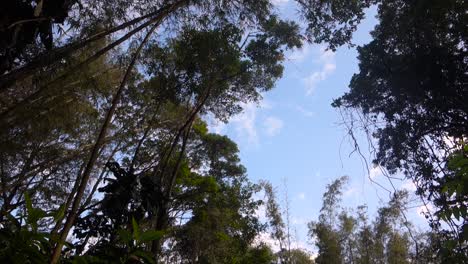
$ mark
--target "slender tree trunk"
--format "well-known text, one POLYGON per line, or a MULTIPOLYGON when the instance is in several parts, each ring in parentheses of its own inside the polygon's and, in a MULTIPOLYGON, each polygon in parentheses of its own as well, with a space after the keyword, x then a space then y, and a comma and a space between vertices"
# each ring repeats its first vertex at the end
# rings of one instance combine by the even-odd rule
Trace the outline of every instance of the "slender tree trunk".
POLYGON ((59 260, 62 248, 70 230, 73 225, 80 207, 81 200, 84 194, 91 172, 98 157, 98 151, 103 143, 106 136, 107 131, 123 92, 124 88, 139 55, 144 45, 158 26, 159 26, 163 18, 169 14, 170 8, 161 18, 160 20, 156 22, 146 35, 144 39, 136 51, 134 56, 129 66, 128 67, 121 84, 113 98, 111 106, 107 113, 101 129, 96 141, 95 146, 92 151, 88 162, 83 173, 78 191, 73 202, 72 208, 67 218, 56 246, 52 253, 51 262, 53 264, 57 263, 59 260))
MULTIPOLYGON (((11 204, 17 193, 19 190, 21 194, 20 188, 22 187, 27 178, 27 172, 31 166, 35 158, 38 151, 39 151, 40 145, 32 150, 25 162, 23 167, 20 172, 16 181, 9 186, 7 186, 5 181, 5 188, 3 188, 2 193, 7 197, 4 199, 2 207, 0 211, 0 215, 3 216, 11 211, 16 208, 11 204), (7 189, 11 189, 9 195, 7 195, 7 189)), ((10 181, 14 181, 11 178, 10 181)), ((18 204, 18 199, 17 202, 18 204)))
MULTIPOLYGON (((128 39, 135 34, 157 21, 157 19, 154 19, 144 23, 131 31, 116 41, 95 53, 95 54, 88 58, 84 61, 72 67, 64 73, 59 76, 50 82, 46 85, 39 88, 38 90, 31 94, 21 101, 10 107, 6 110, 0 114, 0 120, 5 118, 15 109, 19 107, 24 106, 30 103, 42 93, 46 90, 54 86, 52 85, 58 82, 58 81, 66 79, 69 75, 80 70, 84 66, 96 60, 110 50, 116 47, 128 39)), ((12 122, 9 119, 8 122, 12 122)))
POLYGON ((6 192, 7 188, 6 181, 7 183, 6 174, 4 168, 4 155, 0 153, 0 174, 1 186, 0 193, 2 197, 3 201, 2 207, 0 209, 0 222, 3 222, 4 208, 6 208, 9 203, 9 201, 7 201, 8 197, 6 192))
POLYGON ((353 249, 351 243, 351 241, 348 237, 348 245, 350 257, 351 264, 354 264, 354 260, 353 249))
MULTIPOLYGON (((133 155, 129 168, 130 172, 133 173, 135 164, 141 147, 149 134, 149 133, 151 130, 151 125, 148 125, 144 131, 144 132, 142 136, 138 142, 133 155)), ((159 110, 159 105, 160 107, 159 103, 158 105, 155 112, 150 119, 150 122, 152 122, 156 116, 156 115, 159 110)), ((145 117, 143 117, 142 124, 143 125, 144 125, 145 117)))
MULTIPOLYGON (((170 205, 170 200, 177 176, 178 171, 185 151, 188 140, 190 130, 194 120, 201 109, 210 95, 211 87, 210 87, 201 101, 193 110, 190 114, 188 119, 180 129, 179 129, 177 134, 173 141, 169 151, 165 159, 164 164, 162 168, 160 173, 161 177, 163 176, 167 166, 170 157, 176 146, 179 141, 179 138, 183 135, 182 147, 180 152, 174 169, 168 182, 168 185, 164 188, 160 187, 161 189, 163 200, 161 201, 156 214, 155 225, 155 230, 163 230, 167 228, 168 214, 168 209, 170 205)), ((156 259, 161 250, 161 238, 152 242, 151 247, 151 251, 156 259)))
POLYGON ((73 201, 73 197, 74 197, 79 186, 80 181, 80 177, 82 174, 84 167, 86 164, 83 160, 83 162, 79 169, 78 174, 71 191, 66 200, 64 206, 64 215, 60 217, 57 219, 54 227, 51 232, 51 237, 55 237, 61 226, 62 221, 68 211, 72 201, 73 201))
MULTIPOLYGON (((64 215, 56 220, 56 223, 53 230, 51 232, 51 237, 55 237, 61 226, 63 220, 65 216, 69 209, 75 195, 78 189, 80 181, 80 176, 81 176, 86 164, 84 161, 82 165, 80 168, 72 190, 68 196, 68 197, 64 206, 64 215)), ((102 147, 98 153, 98 157, 101 156, 102 152, 104 151, 104 147, 102 147)))
MULTIPOLYGON (((101 172, 89 195, 83 204, 82 209, 79 211, 81 212, 90 204, 93 197, 100 183, 104 177, 104 175, 106 175, 108 171, 106 167, 105 165, 101 172)), ((110 162, 118 150, 121 144, 121 142, 119 142, 114 148, 104 164, 104 165, 110 162)))
MULTIPOLYGON (((69 56, 77 50, 84 47, 89 44, 105 37, 111 34, 136 24, 148 18, 160 15, 160 13, 165 13, 167 8, 172 9, 173 4, 161 8, 156 11, 121 24, 121 25, 97 33, 84 40, 73 43, 64 47, 59 48, 53 51, 49 51, 39 56, 34 60, 24 66, 0 77, 0 91, 1 91, 10 86, 15 80, 24 79, 40 69, 69 56)), ((189 2, 186 0, 184 1, 179 1, 177 4, 181 2, 189 2)))
POLYGON ((290 212, 289 214, 290 209, 289 196, 287 183, 286 178, 283 179, 284 189, 284 197, 286 220, 287 244, 287 249, 288 253, 287 260, 289 263, 291 260, 291 246, 290 223, 290 212))

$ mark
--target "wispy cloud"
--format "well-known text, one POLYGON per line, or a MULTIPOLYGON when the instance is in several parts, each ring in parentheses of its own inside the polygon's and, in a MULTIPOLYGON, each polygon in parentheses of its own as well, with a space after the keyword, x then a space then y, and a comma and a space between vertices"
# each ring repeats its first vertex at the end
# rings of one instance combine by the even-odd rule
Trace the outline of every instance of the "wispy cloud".
POLYGON ((351 197, 357 195, 358 195, 359 191, 358 188, 354 187, 350 187, 352 188, 348 188, 343 194, 344 197, 351 197))
POLYGON ((274 240, 268 232, 260 232, 257 236, 254 241, 254 245, 259 245, 262 243, 266 244, 267 245, 271 248, 273 252, 278 252, 280 249, 279 243, 275 238, 274 240))
POLYGON ((295 109, 303 115, 307 117, 311 117, 315 116, 315 112, 308 110, 301 106, 296 106, 295 109))
POLYGON ((434 213, 434 206, 431 204, 427 204, 427 206, 423 205, 417 208, 417 214, 421 217, 425 218, 425 216, 428 212, 430 214, 434 213))
POLYGON ((411 192, 412 192, 416 191, 417 187, 416 186, 412 180, 407 180, 405 181, 404 181, 400 187, 400 188, 405 189, 411 192))
POLYGON ((284 5, 288 3, 290 1, 288 0, 270 0, 273 5, 278 6, 284 5))
MULTIPOLYGON (((270 101, 263 99, 259 104, 253 102, 240 104, 243 109, 241 113, 234 116, 230 119, 228 123, 233 127, 237 134, 237 136, 240 140, 248 143, 255 146, 259 144, 259 135, 257 131, 257 115, 259 110, 272 109, 273 105, 270 101)), ((223 129, 225 128, 221 125, 220 125, 223 129)), ((213 127, 216 128, 216 126, 213 127)))
POLYGON ((315 90, 318 84, 319 83, 327 79, 336 69, 335 57, 335 53, 330 50, 326 50, 325 48, 321 48, 321 54, 318 61, 321 65, 321 70, 313 72, 303 80, 306 86, 306 94, 311 95, 315 90))
POLYGON ((296 62, 302 62, 310 53, 311 49, 309 45, 306 45, 299 49, 296 49, 287 57, 289 61, 290 60, 296 62))
POLYGON ((254 103, 250 103, 246 104, 243 104, 243 112, 233 117, 230 121, 234 125, 238 135, 242 138, 246 138, 247 142, 251 144, 258 144, 258 140, 257 131, 255 125, 257 110, 258 106, 254 103))
MULTIPOLYGON (((258 218, 261 221, 266 222, 268 220, 266 214, 266 209, 264 205, 260 206, 259 206, 255 212, 255 214, 258 218)), ((259 197, 260 200, 264 198, 263 197, 259 197)))
POLYGON ((266 134, 271 137, 276 135, 280 132, 284 125, 284 122, 280 119, 276 117, 270 116, 265 119, 263 123, 265 130, 266 134))
POLYGON ((372 179, 374 179, 379 176, 383 175, 382 169, 381 167, 377 165, 373 165, 373 167, 369 169, 369 177, 372 179))
POLYGON ((300 192, 297 196, 299 200, 305 200, 306 198, 306 196, 304 192, 300 192))
POLYGON ((209 132, 219 134, 223 134, 225 133, 225 129, 227 124, 217 119, 212 115, 208 115, 204 117, 204 119, 207 123, 207 125, 209 132))

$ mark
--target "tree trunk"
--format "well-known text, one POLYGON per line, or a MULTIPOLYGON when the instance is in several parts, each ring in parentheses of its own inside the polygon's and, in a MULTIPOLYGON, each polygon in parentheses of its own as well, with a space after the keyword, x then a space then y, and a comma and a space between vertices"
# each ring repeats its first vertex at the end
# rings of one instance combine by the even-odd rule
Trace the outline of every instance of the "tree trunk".
POLYGON ((166 6, 152 13, 139 17, 107 30, 97 33, 86 39, 57 49, 54 51, 48 51, 38 57, 24 66, 0 77, 0 91, 1 91, 10 86, 15 80, 24 79, 36 72, 41 68, 51 65, 51 64, 69 56, 78 49, 82 48, 91 43, 111 34, 136 24, 141 21, 154 16, 161 16, 161 13, 165 13, 169 10, 171 10, 175 7, 180 7, 184 2, 188 2, 187 0, 178 2, 174 5, 166 6))
POLYGON ((73 203, 72 208, 68 216, 61 232, 59 240, 52 254, 51 261, 52 264, 58 263, 62 248, 70 230, 73 225, 80 207, 82 197, 83 197, 91 172, 98 157, 98 152, 104 141, 109 126, 116 110, 117 105, 119 102, 125 86, 142 48, 154 31, 160 24, 163 18, 169 15, 170 9, 165 12, 165 13, 160 20, 156 22, 146 35, 144 39, 136 51, 134 56, 114 97, 110 108, 107 113, 94 147, 92 151, 88 162, 83 173, 79 187, 73 203))

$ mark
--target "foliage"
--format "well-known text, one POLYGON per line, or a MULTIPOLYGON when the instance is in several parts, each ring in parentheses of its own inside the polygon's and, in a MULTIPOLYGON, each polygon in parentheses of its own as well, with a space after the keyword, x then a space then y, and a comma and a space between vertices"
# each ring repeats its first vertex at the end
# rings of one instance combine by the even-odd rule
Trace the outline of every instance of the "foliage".
POLYGON ((39 208, 34 208, 29 194, 25 193, 25 197, 26 211, 24 215, 25 220, 25 224, 22 226, 22 220, 19 221, 9 214, 7 216, 10 221, 5 225, 1 226, 0 231, 0 261, 3 263, 46 263, 49 257, 48 255, 52 245, 51 244, 50 235, 47 233, 38 229, 38 222, 49 216, 57 216, 57 212, 53 214, 48 214, 39 208))
MULTIPOLYGON (((266 215, 269 220, 269 225, 271 229, 271 236, 274 240, 278 241, 280 248, 280 252, 282 253, 286 250, 285 243, 286 243, 285 224, 283 220, 280 207, 277 201, 276 194, 275 190, 274 190, 272 185, 268 182, 261 182, 264 189, 266 198, 266 215)), ((285 261, 283 254, 280 254, 281 261, 285 261)))
MULTIPOLYGON (((438 207, 437 217, 450 221, 457 219, 456 232, 441 233, 433 237, 444 242, 440 247, 448 258, 461 259, 466 242, 466 113, 464 75, 467 69, 462 1, 296 0, 304 24, 282 19, 269 0, 204 1, 194 0, 150 1, 146 0, 16 1, 5 3, 0 11, 0 207, 1 242, 0 256, 7 262, 57 263, 61 254, 64 262, 152 263, 163 260, 179 263, 265 263, 271 261, 272 253, 264 246, 252 247, 253 240, 263 228, 254 213, 261 202, 252 198, 261 188, 247 180, 245 168, 240 163, 237 146, 227 137, 209 133, 203 118, 210 115, 224 122, 241 111, 244 104, 260 102, 263 93, 271 90, 282 75, 286 50, 302 47, 304 41, 319 43, 326 42, 331 50, 350 42, 357 25, 364 17, 364 8, 378 3, 380 23, 373 33, 374 41, 360 49, 361 71, 351 81, 351 91, 335 102, 335 106, 360 108, 373 121, 384 120, 387 125, 375 132, 381 143, 377 161, 394 172, 402 168, 420 184, 418 192, 431 198, 438 207), (457 143, 447 149, 446 138, 453 139, 457 143)), ((373 225, 360 223, 350 212, 337 212, 342 181, 330 186, 318 222, 311 224, 311 234, 319 238, 319 264, 327 259, 333 263, 344 261, 400 261, 413 253, 405 250, 410 242, 407 235, 395 231, 398 202, 383 208, 373 225), (374 246, 376 254, 361 251, 374 246)), ((285 250, 285 225, 271 185, 263 184, 267 195, 267 211, 274 238, 280 241, 282 254, 285 250)), ((288 249, 288 255, 280 254, 280 261, 307 262, 305 253, 288 249)))
MULTIPOLYGON (((417 184, 417 193, 437 207, 434 217, 428 216, 434 229, 457 246, 450 246, 447 252, 466 257, 466 218, 461 215, 466 213, 466 179, 460 177, 460 170, 454 167, 465 145, 468 128, 468 110, 466 102, 468 91, 465 83, 467 54, 466 50, 465 9, 463 1, 411 1, 403 0, 393 1, 377 0, 378 23, 372 32, 372 41, 358 48, 359 56, 359 72, 352 77, 348 92, 333 102, 333 106, 357 111, 366 128, 378 142, 378 148, 374 162, 385 167, 391 173, 402 172, 417 184), (441 219, 445 224, 441 225, 441 219)), ((352 1, 361 13, 367 1, 352 1)))
MULTIPOLYGON (((195 241, 199 229, 209 230, 213 222, 220 224, 217 232, 208 233, 210 237, 196 254, 217 259, 228 256, 233 248, 241 257, 261 227, 253 213, 258 203, 250 198, 259 188, 247 180, 244 169, 239 163, 237 146, 226 137, 210 134, 199 117, 209 113, 224 121, 242 110, 240 104, 260 101, 260 93, 272 89, 276 80, 281 76, 285 50, 302 46, 302 40, 297 23, 280 19, 272 10, 269 1, 238 1, 228 4, 217 1, 80 1, 79 6, 69 1, 63 10, 68 32, 66 39, 57 32, 47 50, 38 45, 36 53, 29 50, 37 36, 18 44, 14 57, 25 57, 1 76, 0 128, 1 194, 1 225, 11 222, 6 216, 21 220, 21 210, 25 210, 23 194, 27 191, 35 193, 34 203, 41 204, 41 210, 59 210, 63 212, 55 221, 49 217, 41 220, 42 229, 60 240, 52 242, 54 264, 70 228, 74 227, 73 246, 62 253, 69 259, 113 257, 115 261, 130 261, 135 251, 144 250, 153 260, 166 255, 165 240, 178 246, 172 255, 187 256, 188 249, 182 242, 195 241), (140 33, 152 24, 171 33, 167 35, 150 36, 140 43, 140 33), (139 242, 139 237, 127 238, 133 224, 134 218, 141 229, 140 234, 154 234, 154 240, 139 242), (123 23, 127 10, 147 15, 123 23), (113 49, 128 39, 127 50, 113 49), (220 244, 219 251, 208 252, 214 242, 220 244), (177 224, 179 216, 188 219, 177 224)), ((20 17, 13 17, 4 23, 16 22, 20 17)), ((41 25, 32 20, 28 27, 41 25)), ((2 57, 2 63, 11 59, 2 57)))
POLYGON ((292 249, 290 252, 290 263, 299 264, 314 264, 315 262, 313 261, 311 256, 306 252, 300 249, 292 249))
POLYGON ((32 0, 26 1, 9 1, 3 4, 0 13, 1 20, 0 25, 0 75, 10 70, 22 61, 28 60, 28 48, 33 44, 41 44, 45 49, 49 50, 53 48, 54 37, 53 30, 53 25, 63 24, 68 16, 68 12, 77 1, 75 0, 70 1, 63 0, 47 1, 43 1, 39 4, 32 0), (40 41, 36 41, 39 37, 40 41))
POLYGON ((405 206, 409 194, 403 191, 397 192, 387 204, 379 208, 375 219, 369 224, 365 206, 359 206, 355 212, 342 208, 340 213, 335 213, 340 207, 339 203, 342 189, 347 177, 342 177, 327 185, 327 189, 323 196, 323 206, 317 221, 309 222, 309 236, 314 241, 318 251, 318 255, 315 260, 316 263, 360 263, 364 264, 375 263, 442 263, 440 258, 431 253, 434 247, 432 243, 435 233, 418 233, 406 219, 404 214, 405 206))
POLYGON ((244 264, 256 263, 261 264, 270 264, 275 261, 274 260, 275 258, 273 253, 269 247, 263 244, 259 245, 260 246, 250 248, 242 258, 239 263, 244 264))
POLYGON ((342 249, 340 245, 340 238, 338 233, 334 229, 334 225, 336 218, 336 208, 339 204, 341 194, 341 190, 347 179, 347 177, 342 177, 327 186, 327 190, 323 196, 323 205, 320 211, 319 221, 315 222, 311 222, 308 224, 310 237, 316 238, 316 245, 318 249, 318 255, 315 260, 317 264, 328 263, 338 264, 343 262, 342 249))
POLYGON ((324 42, 333 50, 346 43, 351 44, 352 34, 356 30, 358 25, 365 16, 365 9, 379 2, 378 0, 358 0, 354 1, 332 0, 297 0, 298 3, 301 7, 300 11, 306 20, 308 24, 306 31, 306 35, 311 42, 320 43, 324 42))
POLYGON ((186 155, 178 173, 176 183, 173 189, 171 202, 167 203, 161 183, 152 172, 140 171, 136 174, 123 168, 116 162, 108 163, 108 167, 115 177, 105 179, 108 183, 98 190, 105 194, 98 207, 79 219, 75 231, 76 238, 81 240, 74 244, 78 251, 82 250, 90 240, 96 240, 93 247, 87 250, 85 255, 108 259, 133 257, 135 250, 152 256, 152 248, 155 242, 162 246, 164 240, 175 246, 170 249, 158 249, 170 259, 195 260, 210 263, 221 263, 240 258, 261 228, 257 218, 251 216, 259 204, 250 197, 259 189, 247 181, 244 172, 244 168, 238 164, 237 147, 226 137, 207 133, 205 125, 202 121, 197 121, 191 136, 193 143, 189 142, 186 155), (205 172, 199 171, 201 166, 205 166, 205 172))

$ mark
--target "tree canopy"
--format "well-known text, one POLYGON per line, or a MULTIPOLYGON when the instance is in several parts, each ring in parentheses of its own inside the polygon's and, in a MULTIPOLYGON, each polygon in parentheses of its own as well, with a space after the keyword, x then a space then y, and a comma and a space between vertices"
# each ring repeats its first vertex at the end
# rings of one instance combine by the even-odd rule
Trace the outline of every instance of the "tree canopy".
POLYGON ((324 43, 332 51, 343 45, 353 46, 352 38, 368 7, 377 6, 378 23, 373 32, 371 42, 359 48, 359 72, 352 77, 349 92, 332 102, 335 107, 358 110, 378 141, 378 151, 374 162, 386 167, 391 173, 403 172, 417 184, 419 195, 435 204, 438 212, 431 220, 433 234, 419 234, 430 242, 425 243, 411 233, 401 214, 405 193, 396 193, 391 201, 380 209, 373 223, 369 223, 363 206, 355 213, 339 208, 341 189, 346 183, 344 177, 328 186, 318 220, 308 226, 318 249, 317 263, 407 263, 466 260, 468 234, 467 215, 468 113, 466 75, 466 6, 462 0, 439 1, 435 0, 296 0, 297 16, 286 17, 268 0, 9 0, 0 8, 0 261, 7 263, 268 263, 314 263, 306 251, 290 248, 289 215, 284 219, 273 186, 266 181, 256 184, 248 179, 246 169, 241 165, 237 145, 228 137, 208 132, 206 116, 225 122, 241 111, 244 104, 261 102, 263 93, 270 91, 282 76, 286 53, 307 44, 324 43), (255 239, 266 231, 281 245, 278 253, 255 239), (268 223, 260 222, 256 211, 264 203, 268 223), (266 199, 255 198, 262 189, 266 199), (440 224, 440 219, 448 223, 449 230, 440 224))
MULTIPOLYGON (((348 92, 333 102, 333 106, 356 110, 363 115, 362 121, 378 143, 377 152, 374 163, 382 165, 392 173, 402 172, 417 185, 417 193, 429 201, 433 202, 437 209, 435 216, 431 221, 434 229, 442 229, 439 220, 445 221, 452 229, 446 234, 457 244, 458 252, 466 252, 466 242, 468 238, 466 174, 461 171, 466 171, 465 163, 467 159, 466 146, 468 111, 466 100, 468 96, 468 89, 466 85, 467 60, 466 37, 466 7, 462 1, 378 1, 378 24, 372 32, 372 41, 358 48, 359 72, 352 77, 348 92)), ((448 248, 454 248, 453 242, 447 242, 448 248)))
POLYGON ((444 263, 441 257, 436 254, 435 249, 437 240, 432 232, 418 232, 406 218, 405 212, 408 201, 408 193, 404 191, 397 192, 389 202, 378 208, 376 217, 370 223, 366 205, 361 205, 354 209, 341 206, 341 197, 344 186, 347 182, 347 177, 341 177, 328 185, 323 196, 323 205, 317 220, 309 223, 309 235, 314 243, 318 250, 318 255, 315 260, 316 263, 408 263, 444 263))

